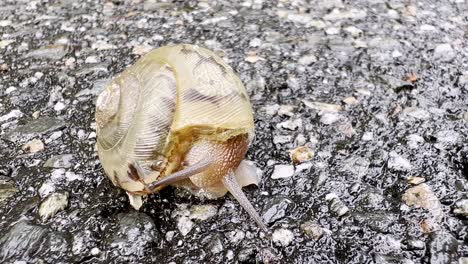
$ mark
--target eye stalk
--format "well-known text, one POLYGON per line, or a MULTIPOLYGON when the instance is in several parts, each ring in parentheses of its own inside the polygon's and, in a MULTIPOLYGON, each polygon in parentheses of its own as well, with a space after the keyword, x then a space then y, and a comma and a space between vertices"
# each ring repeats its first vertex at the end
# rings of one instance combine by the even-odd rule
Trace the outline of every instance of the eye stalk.
MULTIPOLYGON (((183 180, 189 179, 193 184, 202 189, 204 188, 222 185, 223 188, 227 189, 255 221, 264 232, 268 232, 268 229, 242 190, 242 187, 239 182, 241 178, 245 180, 246 175, 236 175, 236 173, 245 173, 245 170, 236 170, 239 166, 245 154, 249 139, 245 136, 239 136, 223 143, 204 140, 194 143, 192 149, 187 153, 184 163, 190 164, 183 169, 145 186, 148 192, 154 192, 168 185, 174 184, 183 180)), ((143 168, 136 163, 132 164, 136 169, 140 177, 146 174, 143 168)), ((249 177, 256 177, 251 175, 249 177)))

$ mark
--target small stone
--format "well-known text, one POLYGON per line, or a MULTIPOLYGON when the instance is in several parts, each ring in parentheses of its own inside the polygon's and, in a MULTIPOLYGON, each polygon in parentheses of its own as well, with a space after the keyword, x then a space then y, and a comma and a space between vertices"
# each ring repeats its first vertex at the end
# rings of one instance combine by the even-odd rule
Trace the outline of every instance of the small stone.
POLYGON ((66 106, 63 102, 57 102, 54 106, 54 110, 58 112, 63 110, 67 107, 66 106))
POLYGON ((314 156, 314 154, 311 149, 306 146, 300 146, 290 152, 290 157, 294 164, 298 164, 303 162, 311 160, 314 156))
POLYGON ((202 221, 204 221, 216 215, 217 213, 217 207, 213 205, 205 204, 207 205, 196 205, 191 207, 190 214, 190 219, 194 219, 202 221))
POLYGON ((364 32, 360 29, 353 26, 349 26, 349 27, 344 28, 344 32, 345 31, 349 33, 354 37, 357 37, 362 35, 363 33, 364 32))
POLYGON ((49 138, 46 139, 45 142, 48 143, 52 142, 62 137, 63 133, 62 131, 56 131, 52 133, 49 138))
POLYGON ((41 186, 38 191, 39 195, 39 196, 43 198, 47 196, 55 191, 55 185, 50 181, 45 181, 41 186))
POLYGON ((457 260, 458 254, 458 242, 456 238, 447 231, 439 231, 431 234, 431 239, 428 245, 428 250, 430 258, 429 257, 428 263, 453 263, 457 260))
POLYGON ((0 43, 0 49, 2 49, 15 42, 14 40, 1 40, 0 43))
POLYGON ((43 219, 41 220, 45 221, 49 218, 54 216, 57 212, 64 210, 68 204, 68 193, 54 193, 48 197, 40 204, 39 211, 39 216, 43 219))
POLYGON ((9 202, 8 199, 13 196, 13 195, 19 191, 14 182, 9 178, 4 176, 0 176, 0 205, 2 205, 3 207, 4 204, 9 202))
POLYGON ((296 130, 302 128, 302 119, 299 118, 291 120, 292 119, 290 119, 286 121, 279 123, 275 126, 278 128, 282 128, 290 130, 296 130))
POLYGON ((301 133, 300 134, 299 133, 294 141, 294 143, 296 146, 300 145, 298 146, 306 144, 306 140, 305 136, 301 133))
POLYGON ((44 145, 42 141, 39 139, 34 139, 23 145, 22 149, 26 151, 29 151, 29 153, 36 153, 41 151, 44 149, 44 145))
POLYGON ((12 119, 16 119, 21 118, 24 114, 19 110, 16 109, 9 112, 9 113, 2 116, 0 116, 0 122, 4 122, 12 119))
POLYGON ((307 54, 309 55, 305 55, 300 58, 299 58, 298 62, 299 64, 307 66, 313 64, 315 62, 317 62, 317 57, 312 54, 307 54))
POLYGON ((424 241, 418 240, 410 240, 408 241, 407 242, 408 248, 411 249, 420 250, 425 248, 425 244, 424 241))
POLYGON ((326 24, 321 20, 311 20, 307 25, 311 27, 313 27, 317 29, 322 29, 326 27, 326 24))
POLYGON ((344 215, 349 212, 349 208, 341 201, 335 193, 330 193, 326 195, 325 199, 329 202, 329 206, 330 210, 338 216, 340 217, 344 215))
POLYGON ((94 42, 93 43, 91 46, 92 49, 101 50, 105 50, 116 49, 117 47, 116 45, 110 44, 103 40, 99 40, 94 42))
POLYGON ((323 102, 311 101, 307 100, 303 100, 301 101, 305 104, 304 105, 315 110, 317 110, 327 112, 338 112, 342 110, 342 108, 340 105, 324 103, 323 102))
POLYGON ((312 163, 311 162, 307 162, 305 163, 299 164, 296 166, 295 173, 297 174, 302 172, 305 171, 309 170, 312 166, 312 163))
POLYGON ((67 59, 66 58, 64 65, 65 63, 65 66, 69 67, 73 67, 76 61, 76 59, 72 57, 67 59))
POLYGON ((230 242, 230 243, 235 244, 239 243, 241 241, 245 238, 245 232, 244 232, 241 230, 237 229, 233 231, 229 231, 227 234, 227 237, 230 242))
POLYGON ((54 156, 50 158, 45 162, 44 167, 63 168, 70 168, 72 165, 71 161, 72 161, 74 157, 73 154, 64 154, 60 155, 54 156))
POLYGON ((278 110, 278 115, 281 116, 287 116, 291 117, 294 116, 294 112, 295 106, 291 105, 281 105, 279 109, 278 110))
POLYGON ((320 121, 321 123, 325 125, 330 125, 340 120, 340 115, 336 113, 325 113, 321 116, 320 121))
POLYGON ((171 242, 173 239, 175 235, 175 231, 168 231, 167 233, 166 231, 165 239, 166 237, 166 241, 171 242))
POLYGON ((273 232, 272 237, 273 242, 284 247, 288 246, 293 240, 294 239, 294 235, 292 231, 288 229, 280 228, 282 229, 278 229, 273 232))
POLYGON ((391 169, 398 171, 410 171, 412 168, 412 166, 410 162, 406 159, 396 153, 396 152, 393 151, 389 153, 388 167, 391 169))
POLYGON ((271 247, 267 247, 265 248, 261 248, 256 256, 255 263, 259 263, 272 264, 281 263, 281 259, 276 251, 276 250, 271 247))
POLYGON ((391 9, 389 11, 388 9, 387 16, 390 18, 394 19, 398 19, 400 16, 398 12, 398 11, 391 9))
POLYGON ((379 77, 383 84, 387 87, 396 91, 407 88, 413 88, 413 84, 391 75, 380 75, 377 77, 379 77))
POLYGON ((359 101, 353 96, 349 96, 351 97, 348 97, 344 99, 343 100, 344 103, 350 105, 356 104, 359 101))
POLYGON ((425 182, 425 178, 413 176, 409 176, 411 177, 408 177, 407 181, 409 184, 416 185, 420 184, 424 182, 425 182))
POLYGON ((37 256, 51 256, 56 254, 59 252, 67 252, 69 246, 66 239, 58 232, 53 232, 44 226, 34 225, 29 223, 24 220, 20 220, 13 225, 7 233, 6 229, 0 239, 0 258, 3 263, 13 263, 17 260, 28 260, 28 263, 42 263, 37 256), (32 256, 32 250, 34 253, 32 256))
POLYGON ((273 200, 268 202, 268 204, 264 207, 268 208, 262 216, 263 219, 266 224, 270 224, 275 222, 285 217, 288 213, 288 209, 289 209, 292 202, 290 199, 284 198, 274 198, 273 200))
POLYGON ((430 212, 431 216, 423 220, 425 220, 421 225, 423 231, 430 232, 438 228, 438 223, 442 219, 443 215, 442 205, 437 197, 432 191, 428 185, 423 183, 410 188, 402 195, 402 200, 409 206, 413 206, 417 208, 422 208, 426 209, 430 212))
POLYGON ((397 50, 394 50, 391 55, 392 55, 393 58, 397 58, 402 56, 403 54, 397 50))
POLYGON ((336 35, 340 33, 340 28, 334 27, 332 27, 325 30, 325 31, 327 35, 336 35))
POLYGON ((271 105, 266 105, 263 109, 267 115, 273 116, 276 115, 280 107, 278 104, 275 104, 271 105))
POLYGON ((373 137, 373 132, 365 132, 362 137, 361 139, 364 141, 372 141, 374 136, 373 137))
POLYGON ((274 168, 273 172, 271 176, 272 179, 288 178, 294 175, 294 166, 292 165, 275 165, 274 168))
POLYGON ((68 49, 66 45, 49 45, 36 50, 32 51, 27 54, 26 53, 26 57, 30 57, 34 58, 43 59, 60 60, 61 59, 68 53, 68 49))
POLYGON ((214 236, 214 237, 210 242, 208 246, 213 254, 218 254, 222 252, 224 248, 223 249, 223 245, 219 237, 220 236, 214 236))
POLYGON ((446 144, 447 145, 454 145, 458 142, 461 137, 460 133, 457 132, 453 130, 443 130, 436 133, 437 142, 446 144))
POLYGON ((312 21, 312 16, 310 16, 310 14, 291 13, 290 13, 287 14, 287 19, 295 23, 300 24, 307 24, 312 21))
POLYGON ((77 180, 81 180, 83 179, 82 175, 80 175, 70 171, 66 171, 68 172, 65 172, 65 179, 69 182, 77 180))
POLYGON ((257 63, 255 62, 262 60, 266 60, 253 53, 249 53, 245 58, 244 60, 250 63, 257 63))
POLYGON ((287 83, 286 81, 288 87, 292 89, 290 90, 297 91, 301 89, 301 85, 298 79, 293 75, 289 75, 287 79, 287 83))
POLYGON ((31 121, 28 123, 15 129, 10 135, 10 138, 12 135, 19 134, 23 135, 40 134, 45 134, 45 133, 59 129, 65 126, 65 125, 64 121, 58 119, 46 117, 42 117, 31 121))
POLYGON ((292 142, 292 136, 290 135, 278 135, 273 137, 273 143, 276 144, 283 144, 292 142))
POLYGON ((455 214, 466 217, 468 217, 468 199, 463 199, 461 200, 460 200, 455 203, 453 211, 454 213, 455 214))
POLYGON ((153 220, 147 214, 136 211, 130 211, 132 212, 118 214, 118 228, 112 229, 114 233, 109 234, 102 240, 106 241, 106 258, 110 258, 115 259, 125 257, 128 261, 128 257, 133 256, 133 260, 128 262, 142 262, 135 259, 141 260, 151 255, 160 250, 155 246, 162 242, 162 238, 155 225, 153 220))
POLYGON ((352 43, 353 47, 358 48, 366 48, 368 47, 367 43, 364 40, 358 39, 354 40, 352 43))
POLYGON ((434 59, 446 62, 452 61, 456 56, 456 52, 455 52, 450 44, 446 43, 445 44, 441 44, 437 45, 434 51, 434 59))
POLYGON ((253 247, 248 246, 243 248, 239 251, 239 252, 237 256, 238 260, 243 263, 246 262, 250 261, 254 263, 255 259, 255 252, 253 247))
POLYGON ((346 19, 361 19, 366 18, 367 14, 365 10, 360 10, 353 8, 349 10, 340 11, 339 9, 335 8, 328 14, 323 17, 324 20, 328 20, 332 21, 346 19))
POLYGON ((420 30, 423 31, 437 31, 436 27, 433 26, 428 24, 424 24, 420 26, 420 30))
POLYGON ((257 38, 253 38, 255 39, 250 40, 249 45, 251 47, 258 47, 260 46, 262 42, 261 39, 257 38))
POLYGON ((90 252, 92 254, 90 255, 96 256, 100 254, 101 252, 102 251, 98 248, 94 247, 95 248, 92 248, 90 252))
POLYGON ((12 21, 10 20, 0 20, 0 27, 6 27, 12 25, 12 21))
POLYGON ((99 58, 95 56, 89 56, 85 59, 85 63, 90 64, 92 64, 100 62, 99 58))
POLYGON ((189 219, 188 217, 184 216, 181 217, 180 216, 177 222, 177 227, 182 236, 186 236, 193 228, 194 226, 194 222, 189 219))
POLYGON ((415 149, 419 148, 420 144, 425 142, 424 138, 416 134, 410 134, 412 135, 408 135, 406 139, 407 139, 407 143, 408 145, 411 149, 415 149))
POLYGON ((323 228, 319 225, 310 221, 304 222, 306 223, 301 224, 300 229, 307 235, 311 238, 315 240, 319 240, 324 234, 325 233, 323 228))
POLYGON ((91 132, 90 134, 89 132, 88 139, 92 139, 96 138, 96 133, 95 132, 91 132))
POLYGON ((17 90, 17 88, 12 86, 8 87, 5 91, 5 94, 9 94, 17 90))

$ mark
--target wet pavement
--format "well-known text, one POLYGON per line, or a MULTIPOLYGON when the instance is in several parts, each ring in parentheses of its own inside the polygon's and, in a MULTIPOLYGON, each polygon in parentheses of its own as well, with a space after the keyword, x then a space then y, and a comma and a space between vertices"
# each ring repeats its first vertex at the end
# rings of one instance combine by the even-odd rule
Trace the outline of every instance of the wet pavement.
POLYGON ((436 1, 261 1, 158 1, 152 0, 76 1, 5 1, 0 2, 0 262, 7 263, 250 263, 468 263, 468 45, 468 3, 464 0, 436 1), (110 79, 151 49, 171 43, 192 43, 214 50, 238 72, 250 95, 254 110, 256 137, 246 156, 262 171, 262 184, 243 189, 273 233, 267 238, 230 195, 216 200, 203 200, 172 187, 151 196, 139 212, 131 208, 124 192, 114 187, 105 176, 96 154, 94 111, 96 96, 110 79))

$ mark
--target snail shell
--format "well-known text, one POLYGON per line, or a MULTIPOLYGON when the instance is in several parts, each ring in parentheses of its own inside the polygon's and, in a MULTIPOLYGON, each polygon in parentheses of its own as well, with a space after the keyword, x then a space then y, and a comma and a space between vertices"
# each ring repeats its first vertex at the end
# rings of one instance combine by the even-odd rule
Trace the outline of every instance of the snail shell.
POLYGON ((157 191, 168 185, 173 185, 186 188, 197 194, 213 198, 222 196, 229 190, 254 219, 266 230, 259 217, 242 192, 241 187, 259 181, 254 169, 246 163, 242 161, 254 134, 254 125, 251 105, 246 91, 240 80, 230 67, 213 52, 197 46, 184 44, 161 47, 147 54, 112 80, 98 98, 96 105, 97 143, 98 154, 103 168, 113 184, 125 190, 129 195, 131 204, 138 209, 142 203, 141 196, 157 191))

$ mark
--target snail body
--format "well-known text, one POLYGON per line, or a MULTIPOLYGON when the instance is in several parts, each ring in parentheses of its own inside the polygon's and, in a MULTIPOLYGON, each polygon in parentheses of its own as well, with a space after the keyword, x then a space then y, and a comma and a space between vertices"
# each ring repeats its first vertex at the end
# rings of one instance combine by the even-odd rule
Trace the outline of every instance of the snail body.
POLYGON ((152 51, 114 78, 99 96, 96 105, 97 141, 98 154, 103 168, 113 184, 123 189, 128 193, 131 205, 137 209, 142 205, 142 196, 158 191, 168 185, 186 188, 196 194, 212 198, 222 197, 229 191, 242 205, 263 229, 267 229, 240 188, 259 181, 254 168, 243 160, 248 147, 254 136, 254 127, 252 110, 248 96, 243 84, 231 68, 224 61, 211 51, 197 46, 182 44, 162 47, 152 51))

